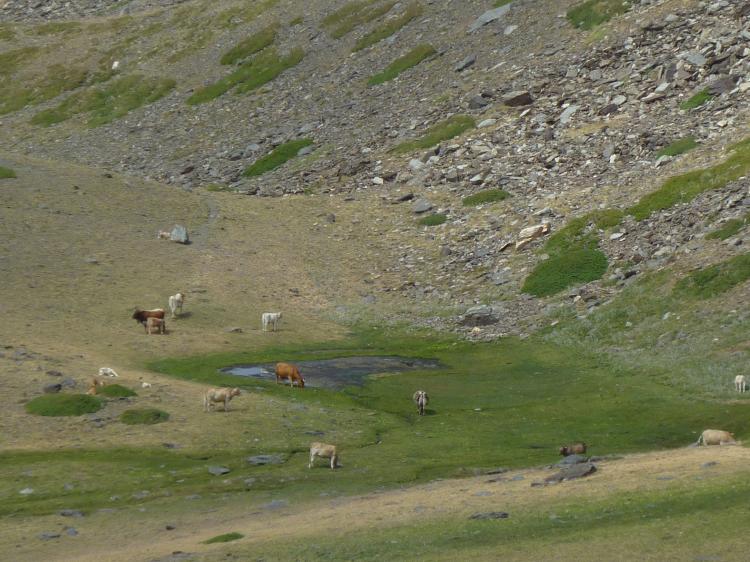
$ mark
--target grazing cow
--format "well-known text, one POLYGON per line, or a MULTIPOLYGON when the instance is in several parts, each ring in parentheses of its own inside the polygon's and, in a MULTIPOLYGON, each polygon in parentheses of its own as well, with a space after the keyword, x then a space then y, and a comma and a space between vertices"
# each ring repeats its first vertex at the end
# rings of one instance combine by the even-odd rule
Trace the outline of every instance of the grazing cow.
POLYGON ((179 292, 174 295, 169 297, 169 306, 171 313, 172 318, 176 318, 176 311, 179 309, 180 314, 182 314, 182 309, 184 302, 185 297, 183 293, 179 292))
POLYGON ((160 239, 165 239, 169 240, 171 237, 171 233, 168 231, 160 231, 162 230, 158 231, 157 238, 160 239))
POLYGON ((312 468, 315 457, 330 458, 330 466, 333 471, 338 465, 338 454, 336 446, 318 442, 313 442, 310 446, 310 461, 307 468, 312 468))
POLYGON ((713 445, 736 444, 736 441, 732 433, 722 430, 707 429, 703 431, 695 445, 702 445, 706 446, 713 445))
POLYGON ((99 369, 98 374, 101 376, 117 377, 119 376, 114 370, 114 369, 107 367, 103 367, 99 369))
POLYGON ((132 316, 133 319, 142 324, 145 324, 148 318, 151 317, 162 319, 165 317, 165 313, 164 309, 159 308, 150 310, 143 310, 136 308, 132 316))
POLYGON ((271 331, 277 331, 279 322, 280 322, 282 316, 282 312, 270 313, 272 312, 262 313, 262 331, 269 331, 270 327, 271 331))
POLYGON ((413 396, 413 400, 418 408, 418 414, 422 417, 425 413, 425 409, 429 402, 429 398, 426 392, 422 390, 417 390, 413 396))
POLYGON ((741 392, 745 392, 746 390, 746 377, 743 375, 737 375, 735 378, 734 382, 736 391, 741 392))
POLYGON ((559 449, 559 454, 566 457, 570 455, 577 454, 582 455, 586 453, 587 447, 586 443, 582 442, 578 442, 570 445, 562 446, 559 449))
POLYGON ((296 382, 298 387, 303 388, 305 384, 305 381, 300 372, 298 367, 291 364, 281 362, 276 364, 275 371, 276 381, 278 385, 283 379, 289 379, 291 387, 293 388, 296 382))
POLYGON ((150 335, 154 333, 154 329, 158 333, 162 334, 166 334, 166 323, 164 319, 153 317, 149 317, 146 322, 145 327, 146 333, 150 335))
POLYGON ((89 387, 86 393, 88 395, 96 395, 97 393, 97 388, 105 386, 105 385, 104 381, 99 381, 96 379, 92 379, 90 383, 89 387))
POLYGON ((213 403, 224 402, 224 412, 228 411, 229 403, 234 396, 238 396, 242 393, 239 388, 212 388, 205 393, 204 400, 204 409, 207 413, 213 404, 213 403))

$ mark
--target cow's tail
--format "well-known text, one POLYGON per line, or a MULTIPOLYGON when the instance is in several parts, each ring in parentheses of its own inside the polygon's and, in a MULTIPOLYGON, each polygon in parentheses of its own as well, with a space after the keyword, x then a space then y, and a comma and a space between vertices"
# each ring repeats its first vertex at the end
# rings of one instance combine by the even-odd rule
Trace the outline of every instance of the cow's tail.
POLYGON ((695 444, 695 446, 701 446, 704 441, 704 437, 702 433, 701 434, 695 444))

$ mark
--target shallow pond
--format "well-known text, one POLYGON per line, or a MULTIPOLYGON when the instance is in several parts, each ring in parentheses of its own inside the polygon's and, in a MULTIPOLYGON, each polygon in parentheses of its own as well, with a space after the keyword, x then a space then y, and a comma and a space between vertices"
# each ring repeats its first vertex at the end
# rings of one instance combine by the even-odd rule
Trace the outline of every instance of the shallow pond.
MULTIPOLYGON (((366 377, 373 374, 401 372, 425 369, 434 369, 441 366, 437 360, 409 358, 394 356, 358 356, 323 360, 295 361, 294 364, 298 366, 307 386, 329 388, 339 388, 350 385, 362 385, 366 377)), ((276 363, 250 365, 238 365, 221 369, 222 373, 245 377, 251 377, 270 380, 275 380, 274 368, 276 363)))

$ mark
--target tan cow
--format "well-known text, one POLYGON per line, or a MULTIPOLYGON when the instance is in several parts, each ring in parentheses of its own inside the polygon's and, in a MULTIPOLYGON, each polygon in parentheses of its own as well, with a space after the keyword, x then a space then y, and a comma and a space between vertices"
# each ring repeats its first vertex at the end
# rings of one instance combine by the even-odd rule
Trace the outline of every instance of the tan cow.
POLYGON ((746 377, 743 375, 737 375, 734 380, 735 386, 735 390, 739 392, 745 392, 747 387, 746 384, 746 377))
POLYGON ((294 365, 282 362, 276 364, 275 371, 277 385, 282 380, 288 379, 292 388, 295 386, 295 381, 300 388, 305 387, 305 380, 301 375, 298 367, 294 365))
POLYGON ((722 430, 707 429, 703 431, 696 444, 697 445, 702 445, 706 446, 713 445, 736 444, 737 443, 732 433, 722 430))
POLYGON ((330 464, 332 471, 338 466, 338 454, 336 446, 318 442, 313 442, 310 446, 310 461, 307 468, 312 468, 315 457, 328 458, 330 459, 330 464))
POLYGON ((88 395, 96 395, 98 392, 98 387, 102 387, 106 386, 104 381, 100 381, 96 379, 92 379, 90 383, 89 387, 86 393, 88 395))
POLYGON ((145 329, 147 334, 152 335, 156 330, 156 333, 165 334, 166 332, 166 323, 164 319, 155 317, 148 317, 145 324, 145 329))
POLYGON ((582 442, 578 442, 565 446, 561 446, 559 450, 559 454, 563 456, 567 456, 575 454, 579 454, 582 455, 586 453, 587 447, 586 443, 582 442))
POLYGON ((205 393, 204 400, 204 411, 209 412, 212 405, 215 403, 224 402, 224 411, 228 411, 228 407, 229 403, 234 396, 238 396, 242 393, 239 388, 212 388, 205 393))

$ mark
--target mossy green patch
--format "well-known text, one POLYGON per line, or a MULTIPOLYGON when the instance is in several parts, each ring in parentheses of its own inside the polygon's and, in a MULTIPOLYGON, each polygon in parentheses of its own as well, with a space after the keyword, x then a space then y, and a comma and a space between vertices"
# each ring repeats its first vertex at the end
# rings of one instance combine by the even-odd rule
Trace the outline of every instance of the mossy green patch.
POLYGON ((727 261, 710 266, 693 272, 678 282, 674 288, 677 294, 705 299, 711 298, 719 295, 750 279, 750 254, 742 254, 727 261))
POLYGON ((109 123, 135 109, 161 99, 174 88, 176 84, 174 80, 168 79, 147 77, 140 75, 130 75, 121 77, 102 87, 88 89, 70 96, 56 107, 38 113, 32 118, 31 122, 36 125, 47 126, 64 121, 77 114, 84 113, 89 113, 88 126, 94 127, 109 123))
POLYGON ((742 218, 728 220, 719 228, 706 235, 706 239, 712 239, 725 240, 737 234, 750 223, 750 212, 742 218))
POLYGON ((694 109, 701 106, 707 102, 712 99, 712 95, 709 93, 708 89, 705 89, 695 94, 685 101, 680 104, 680 108, 684 110, 689 110, 694 109))
POLYGON ((0 76, 8 76, 13 74, 17 69, 25 64, 38 54, 40 53, 40 48, 36 47, 24 47, 22 48, 14 49, 0 53, 0 76))
POLYGON ((620 15, 628 11, 631 6, 631 2, 627 0, 588 0, 570 8, 566 14, 569 21, 578 29, 589 30, 599 25, 608 21, 615 16, 620 15))
POLYGON ((102 401, 96 397, 84 394, 50 394, 37 397, 28 402, 25 406, 26 411, 31 414, 46 416, 79 416, 84 414, 97 412, 103 405, 102 401))
POLYGON ((295 66, 304 58, 304 51, 300 48, 293 49, 286 55, 280 56, 274 47, 269 47, 250 60, 240 65, 234 72, 211 85, 198 89, 187 100, 187 104, 194 105, 208 102, 220 96, 234 88, 237 93, 244 93, 254 90, 271 81, 286 70, 295 66))
POLYGON ((298 16, 290 20, 288 25, 291 27, 302 24, 304 20, 302 16, 298 16))
POLYGON ((247 177, 259 176, 282 165, 292 158, 296 156, 301 149, 312 144, 312 139, 305 138, 291 141, 278 146, 271 152, 267 155, 259 159, 244 171, 243 175, 247 177))
POLYGON ((581 284, 600 279, 607 269, 608 263, 606 255, 596 248, 582 247, 562 254, 553 256, 537 265, 523 284, 522 291, 538 297, 544 297, 553 295, 573 285, 581 284))
POLYGON ((501 189, 488 189, 466 197, 462 199, 462 204, 465 206, 472 206, 506 200, 510 195, 509 193, 501 189))
POLYGON ((432 126, 418 139, 403 142, 393 147, 390 152, 397 154, 401 154, 420 149, 433 147, 443 141, 451 139, 463 133, 468 130, 475 128, 476 124, 472 117, 464 115, 455 115, 432 126))
POLYGON ((372 76, 368 81, 368 85, 372 86, 384 83, 393 79, 403 72, 415 66, 424 60, 432 56, 436 53, 435 48, 428 44, 421 44, 416 47, 403 56, 393 61, 386 69, 379 73, 372 76))
POLYGON ((243 40, 234 47, 222 55, 220 61, 222 65, 229 65, 244 59, 264 49, 275 42, 279 27, 278 23, 273 23, 260 30, 243 40))
POLYGON ((0 41, 12 41, 16 37, 16 33, 14 28, 9 24, 0 24, 0 41))
POLYGON ((236 532, 227 533, 213 537, 203 542, 206 544, 223 543, 238 540, 244 537, 244 535, 240 533, 236 532))
POLYGON ((342 37, 354 29, 378 18, 390 11, 397 2, 394 0, 388 0, 379 5, 380 0, 356 0, 346 4, 337 10, 325 17, 322 21, 322 25, 332 37, 337 39, 342 37))
POLYGON ((169 413, 153 408, 144 408, 142 409, 132 409, 126 410, 121 414, 120 419, 121 422, 128 425, 150 425, 165 422, 169 419, 169 413))
POLYGON ((445 214, 437 213, 430 215, 426 216, 418 220, 418 224, 429 227, 433 226, 437 226, 446 223, 447 217, 445 214))
POLYGON ((17 176, 14 170, 13 169, 2 166, 0 166, 0 179, 5 179, 16 178, 17 176))
POLYGON ((138 396, 136 392, 128 388, 118 384, 111 384, 99 388, 97 392, 99 395, 111 398, 130 397, 138 396))
POLYGON ((637 204, 627 209, 627 213, 633 215, 636 220, 643 220, 656 211, 667 209, 679 203, 686 203, 691 201, 700 194, 706 191, 721 188, 731 181, 735 181, 750 172, 750 139, 746 139, 730 147, 730 156, 724 162, 708 168, 696 170, 670 178, 657 190, 641 198, 637 204))
POLYGON ((656 153, 656 157, 667 156, 676 156, 687 152, 698 146, 694 137, 688 136, 673 142, 656 153))
POLYGON ((355 52, 368 47, 392 35, 405 26, 414 19, 423 13, 423 6, 418 2, 412 2, 406 8, 402 14, 389 20, 371 31, 357 41, 353 50, 355 52))

